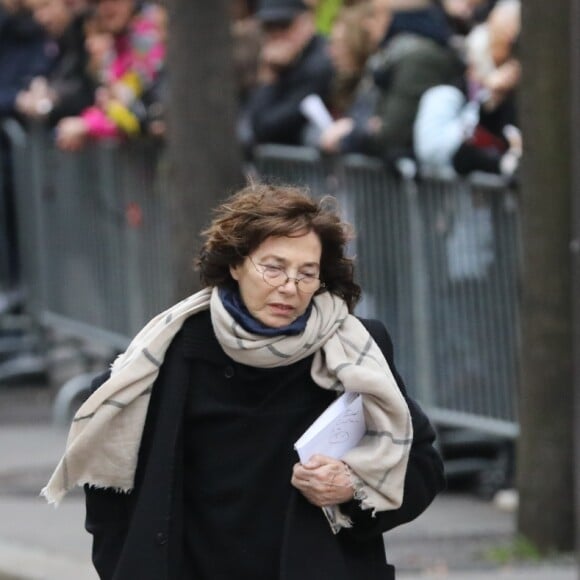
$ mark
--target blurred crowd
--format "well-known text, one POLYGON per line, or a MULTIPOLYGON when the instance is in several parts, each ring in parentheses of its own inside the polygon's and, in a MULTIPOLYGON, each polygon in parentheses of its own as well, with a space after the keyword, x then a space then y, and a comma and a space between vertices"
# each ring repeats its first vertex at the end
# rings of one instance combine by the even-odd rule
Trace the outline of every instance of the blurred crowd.
POLYGON ((244 36, 257 35, 254 68, 246 63, 245 83, 240 94, 242 108, 239 135, 249 152, 257 142, 315 146, 327 154, 360 153, 391 161, 404 157, 414 157, 423 171, 455 175, 481 171, 514 176, 523 149, 514 101, 521 74, 516 47, 520 31, 520 0, 345 0, 338 2, 287 0, 262 0, 255 13, 233 27, 238 51, 250 43, 244 36), (335 14, 327 18, 331 3, 335 14))
MULTIPOLYGON (((270 143, 313 146, 328 154, 360 153, 391 161, 403 156, 415 158, 424 171, 465 174, 478 170, 512 176, 516 173, 522 148, 514 100, 521 74, 517 51, 520 28, 520 0, 231 0, 231 25, 239 107, 238 140, 249 158, 255 144, 270 143)), ((132 0, 0 0, 0 115, 25 121, 43 121, 52 127, 57 145, 64 150, 80 150, 88 141, 109 138, 126 139, 144 135, 162 139, 166 133, 167 76, 164 65, 168 15, 163 2, 132 0)))
POLYGON ((78 150, 90 139, 131 137, 142 133, 163 134, 165 130, 161 108, 164 100, 164 81, 166 10, 159 4, 140 3, 134 0, 0 0, 0 114, 4 117, 12 116, 24 121, 44 121, 53 128, 57 145, 64 150, 78 150))

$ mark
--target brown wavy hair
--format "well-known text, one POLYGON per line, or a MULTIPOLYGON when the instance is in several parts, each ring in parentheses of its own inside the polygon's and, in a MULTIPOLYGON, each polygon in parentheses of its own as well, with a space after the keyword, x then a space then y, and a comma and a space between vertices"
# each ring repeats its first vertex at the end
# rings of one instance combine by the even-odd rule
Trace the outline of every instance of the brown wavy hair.
POLYGON ((293 186, 260 184, 251 184, 236 193, 217 208, 211 225, 201 234, 204 239, 196 264, 203 286, 226 286, 233 287, 236 283, 230 275, 230 267, 240 265, 267 237, 296 237, 312 231, 318 235, 322 248, 320 277, 326 286, 318 292, 327 290, 344 299, 351 313, 360 298, 361 290, 354 280, 354 260, 345 255, 346 244, 353 238, 353 228, 339 217, 335 198, 328 196, 315 201, 305 189, 293 186))

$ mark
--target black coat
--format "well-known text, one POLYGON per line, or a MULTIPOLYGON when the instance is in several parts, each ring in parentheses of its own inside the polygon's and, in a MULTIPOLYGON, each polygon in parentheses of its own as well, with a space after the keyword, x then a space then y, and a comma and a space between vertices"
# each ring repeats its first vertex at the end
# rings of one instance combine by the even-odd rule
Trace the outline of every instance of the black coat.
MULTIPOLYGON (((232 362, 222 350, 213 333, 208 311, 189 318, 170 346, 154 387, 140 450, 134 491, 128 494, 85 487, 87 503, 86 529, 93 535, 93 561, 102 580, 182 580, 179 571, 182 546, 183 511, 182 506, 183 461, 178 460, 183 451, 181 428, 183 412, 191 365, 186 359, 193 356, 212 363, 204 366, 206 373, 200 380, 216 382, 229 380, 232 362)), ((292 495, 287 513, 282 551, 281 580, 319 580, 324 577, 339 580, 394 579, 394 569, 386 564, 382 533, 419 516, 444 486, 442 461, 433 447, 435 434, 427 418, 415 402, 407 398, 413 421, 414 437, 405 483, 404 502, 398 510, 381 512, 373 519, 368 510, 362 511, 354 501, 342 507, 354 522, 353 527, 333 536, 320 509, 312 505, 297 491, 292 495)), ((376 321, 363 321, 383 351, 405 396, 404 386, 394 367, 392 344, 384 326, 376 321)), ((107 375, 102 375, 95 386, 103 382, 107 375)))
POLYGON ((15 115, 15 104, 18 93, 28 88, 29 83, 34 77, 46 75, 51 65, 52 59, 48 51, 49 44, 44 33, 27 13, 10 14, 0 7, 0 117, 15 115))
POLYGON ((91 77, 88 71, 88 55, 85 45, 84 20, 83 16, 76 16, 71 22, 57 42, 57 57, 47 76, 50 89, 57 95, 54 107, 49 116, 49 123, 55 124, 64 117, 78 115, 86 108, 93 104, 96 87, 96 83, 91 77))
POLYGON ((325 39, 315 35, 294 64, 281 72, 275 82, 257 87, 250 95, 247 106, 254 143, 269 143, 293 145, 300 145, 303 141, 303 132, 307 124, 307 120, 300 110, 300 103, 308 95, 319 95, 324 102, 328 99, 334 71, 328 53, 325 39))

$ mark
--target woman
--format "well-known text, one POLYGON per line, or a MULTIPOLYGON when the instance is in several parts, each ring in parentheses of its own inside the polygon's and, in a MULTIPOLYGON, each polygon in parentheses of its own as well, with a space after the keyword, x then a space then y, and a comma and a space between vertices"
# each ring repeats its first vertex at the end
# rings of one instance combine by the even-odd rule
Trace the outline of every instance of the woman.
POLYGON ((348 112, 355 98, 357 90, 362 79, 367 61, 372 51, 371 41, 364 25, 365 21, 368 17, 369 6, 366 3, 342 8, 333 24, 329 39, 328 48, 336 73, 333 79, 330 98, 330 106, 332 115, 336 118, 344 117, 348 112))
POLYGON ((65 455, 43 494, 51 501, 58 501, 72 486, 85 484, 87 504, 86 528, 94 536, 93 561, 102 579, 301 579, 353 579, 394 578, 394 570, 386 563, 381 533, 418 516, 444 486, 441 460, 433 447, 434 431, 417 404, 408 398, 392 363, 392 346, 385 328, 375 320, 362 323, 351 314, 361 291, 353 280, 353 262, 344 255, 350 231, 326 200, 316 202, 298 188, 251 184, 220 206, 208 230, 198 261, 204 289, 153 319, 135 338, 75 417, 65 455), (367 428, 366 437, 340 461, 316 454, 300 465, 292 445, 320 413, 344 390, 362 392, 367 428))

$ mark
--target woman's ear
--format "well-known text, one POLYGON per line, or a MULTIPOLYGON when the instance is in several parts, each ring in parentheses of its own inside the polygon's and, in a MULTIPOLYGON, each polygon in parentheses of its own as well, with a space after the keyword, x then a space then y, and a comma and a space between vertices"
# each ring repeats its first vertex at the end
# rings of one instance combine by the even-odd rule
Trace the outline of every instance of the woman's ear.
POLYGON ((239 280, 239 274, 238 270, 240 267, 240 265, 235 265, 237 266, 230 266, 229 269, 230 270, 230 274, 235 281, 239 280))

